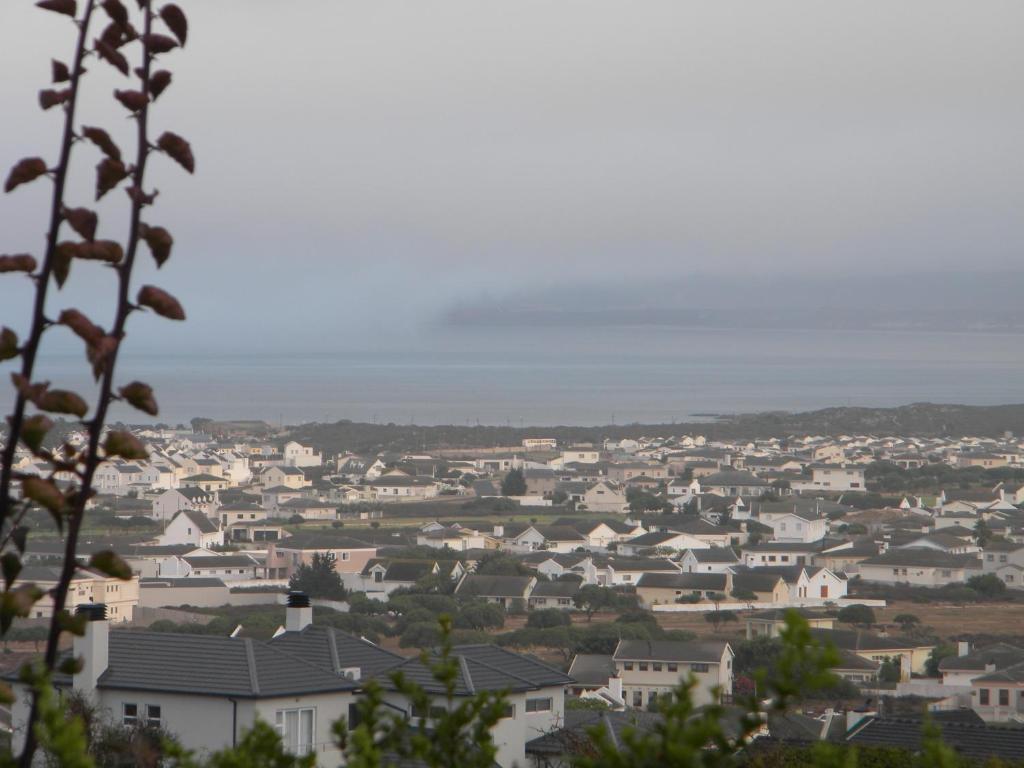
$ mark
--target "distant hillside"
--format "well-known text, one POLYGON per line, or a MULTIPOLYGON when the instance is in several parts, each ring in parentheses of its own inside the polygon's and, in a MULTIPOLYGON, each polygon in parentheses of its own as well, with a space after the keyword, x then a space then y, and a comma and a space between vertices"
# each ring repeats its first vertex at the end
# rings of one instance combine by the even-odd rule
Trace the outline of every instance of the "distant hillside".
POLYGON ((753 438, 811 434, 818 435, 863 434, 914 436, 1001 436, 1005 430, 1024 435, 1024 404, 993 406, 971 406, 918 403, 894 408, 837 407, 801 413, 771 412, 718 417, 715 421, 699 423, 607 425, 590 427, 423 426, 363 423, 344 421, 331 424, 307 424, 294 427, 289 431, 294 438, 331 454, 346 451, 373 453, 385 451, 427 451, 445 448, 478 448, 496 446, 517 446, 527 437, 553 437, 566 442, 599 442, 606 438, 700 434, 713 438, 753 438))

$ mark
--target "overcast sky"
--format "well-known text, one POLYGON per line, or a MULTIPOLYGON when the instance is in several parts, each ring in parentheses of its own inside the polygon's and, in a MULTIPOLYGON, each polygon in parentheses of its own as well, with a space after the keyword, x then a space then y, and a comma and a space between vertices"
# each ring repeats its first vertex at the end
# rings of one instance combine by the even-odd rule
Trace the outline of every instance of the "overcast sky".
MULTIPOLYGON (((154 164, 150 183, 162 191, 151 220, 174 231, 177 249, 158 280, 181 296, 191 320, 179 329, 143 320, 136 331, 154 349, 246 343, 304 345, 401 335, 466 298, 587 282, 772 272, 795 274, 1017 268, 1024 236, 1024 4, 1020 0, 839 2, 607 1, 179 0, 193 21, 189 46, 166 60, 176 79, 159 104, 153 122, 191 138, 198 161, 195 178, 164 162, 154 164)), ((71 42, 67 22, 22 0, 1 0, 0 10, 0 157, 4 168, 24 154, 54 155, 60 115, 35 107, 36 90, 46 85, 51 55, 66 59, 71 42)), ((38 182, 30 192, 0 197, 0 252, 37 250, 42 238, 47 186, 38 182)), ((81 121, 128 128, 121 112, 103 101, 118 82, 105 65, 93 64, 81 121)), ((75 203, 87 204, 95 151, 82 147, 75 203)), ((17 309, 25 285, 0 280, 0 304, 17 309)), ((87 264, 81 290, 93 294, 107 277, 87 264)), ((123 234, 123 212, 111 210, 104 220, 111 236, 123 234)), ((86 296, 70 292, 66 301, 87 304, 86 296)))

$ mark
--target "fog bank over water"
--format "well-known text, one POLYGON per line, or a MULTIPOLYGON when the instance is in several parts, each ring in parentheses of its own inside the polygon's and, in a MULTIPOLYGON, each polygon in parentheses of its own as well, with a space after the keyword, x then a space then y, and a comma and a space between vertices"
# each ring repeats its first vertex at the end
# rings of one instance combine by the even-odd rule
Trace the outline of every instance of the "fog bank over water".
MULTIPOLYGON (((273 347, 260 354, 127 354, 121 367, 121 380, 142 379, 155 385, 163 421, 186 422, 194 416, 296 422, 340 420, 428 424, 586 425, 635 422, 656 423, 691 420, 692 414, 778 410, 801 411, 833 406, 893 406, 922 401, 982 405, 1006 404, 1024 401, 1024 365, 1017 335, 980 333, 699 329, 671 327, 495 327, 449 329, 445 332, 412 337, 402 346, 365 346, 340 353, 327 348, 311 354, 273 347)), ((79 355, 48 357, 40 375, 87 391, 90 385, 79 355)), ((140 414, 121 410, 117 416, 137 420, 140 414)))
POLYGON ((446 327, 616 327, 671 326, 697 328, 828 330, 910 330, 1024 333, 1024 308, 1018 305, 1024 286, 1024 272, 957 272, 939 273, 923 270, 919 273, 855 273, 810 276, 787 274, 761 275, 738 272, 730 276, 699 274, 684 278, 647 279, 627 276, 617 282, 588 280, 530 289, 515 290, 457 301, 442 314, 446 327))

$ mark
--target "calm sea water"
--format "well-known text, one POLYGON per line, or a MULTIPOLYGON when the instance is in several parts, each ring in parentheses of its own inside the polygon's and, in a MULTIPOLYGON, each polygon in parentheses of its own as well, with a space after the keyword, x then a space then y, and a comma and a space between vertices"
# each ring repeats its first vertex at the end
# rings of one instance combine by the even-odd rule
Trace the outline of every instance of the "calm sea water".
MULTIPOLYGON (((255 418, 284 423, 344 419, 422 424, 467 423, 546 425, 681 421, 697 413, 729 413, 779 409, 801 410, 840 405, 890 406, 922 401, 975 404, 1024 403, 1024 336, 978 334, 699 330, 673 328, 563 329, 444 330, 385 348, 345 352, 328 350, 291 354, 272 351, 257 354, 125 355, 121 380, 140 378, 156 387, 163 421, 178 423, 199 416, 229 419, 255 418)), ((77 355, 46 358, 42 374, 60 385, 87 386, 77 355)), ((117 415, 139 420, 135 412, 120 411, 117 415)))

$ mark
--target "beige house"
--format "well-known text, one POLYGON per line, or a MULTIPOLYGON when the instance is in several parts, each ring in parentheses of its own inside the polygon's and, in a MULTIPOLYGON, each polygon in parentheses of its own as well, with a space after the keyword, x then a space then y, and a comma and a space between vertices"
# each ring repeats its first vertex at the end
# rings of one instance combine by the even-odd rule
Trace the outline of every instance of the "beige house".
MULTIPOLYGON (((73 614, 78 607, 98 603, 106 603, 109 620, 117 623, 133 621, 135 608, 139 605, 139 579, 137 575, 128 580, 122 580, 107 576, 89 568, 79 567, 70 585, 65 608, 73 614)), ((29 565, 24 567, 19 575, 19 582, 33 583, 47 593, 31 608, 31 618, 50 618, 53 613, 53 599, 49 592, 57 586, 60 575, 60 568, 29 565)))
POLYGON ((414 477, 403 474, 386 474, 368 483, 372 498, 377 501, 412 501, 437 497, 441 488, 435 479, 426 477, 414 477))
POLYGON ((863 630, 840 630, 819 628, 811 630, 813 636, 820 642, 833 644, 837 649, 855 654, 871 661, 878 662, 893 659, 901 669, 902 679, 909 680, 911 673, 922 674, 929 656, 935 644, 927 644, 917 640, 895 636, 882 637, 863 630))
POLYGON ((677 686, 692 677, 696 683, 692 691, 693 703, 698 706, 714 703, 732 695, 733 672, 732 663, 734 654, 728 642, 724 641, 695 643, 674 641, 620 640, 613 655, 616 672, 621 681, 623 699, 627 707, 645 710, 657 696, 671 693, 677 686))
POLYGON ((296 489, 300 489, 311 485, 311 481, 306 479, 305 475, 300 468, 292 466, 272 466, 265 469, 260 475, 260 483, 264 489, 280 486, 296 489))
POLYGON ((628 511, 628 502, 624 491, 616 484, 610 482, 600 481, 588 487, 582 496, 581 506, 587 510, 598 513, 622 513, 628 511))
POLYGON ((230 481, 224 477, 207 473, 188 476, 182 479, 180 484, 182 488, 197 488, 210 493, 218 492, 226 489, 230 487, 230 481))
POLYGON ((759 637, 776 638, 780 636, 781 631, 786 625, 786 618, 792 611, 803 618, 811 628, 827 629, 831 630, 835 623, 835 618, 816 611, 796 608, 778 609, 753 613, 746 617, 746 636, 748 640, 759 637))
POLYGON ((371 559, 376 557, 377 546, 352 538, 325 538, 310 534, 296 534, 284 540, 268 542, 267 555, 267 577, 273 579, 289 579, 300 566, 312 564, 314 554, 333 554, 335 559, 335 570, 341 573, 360 573, 371 559))
POLYGON ((608 479, 613 482, 622 483, 638 477, 644 476, 658 481, 667 480, 669 476, 667 466, 663 464, 654 462, 631 462, 627 463, 613 464, 608 467, 608 479))

